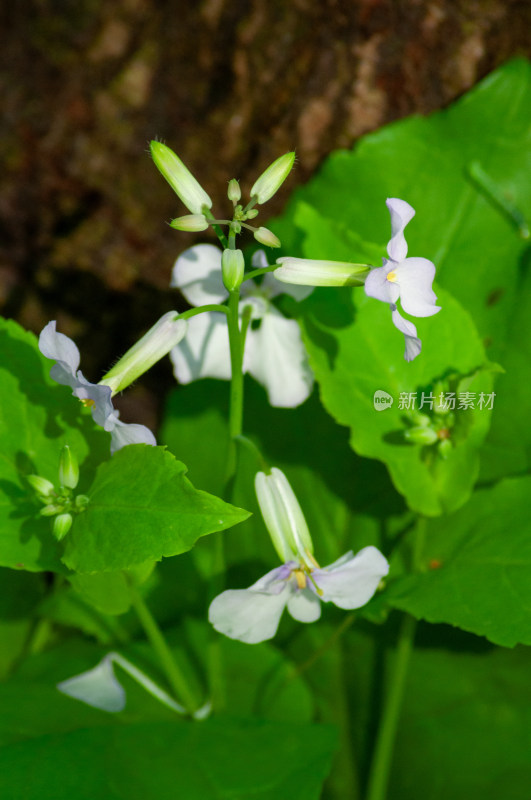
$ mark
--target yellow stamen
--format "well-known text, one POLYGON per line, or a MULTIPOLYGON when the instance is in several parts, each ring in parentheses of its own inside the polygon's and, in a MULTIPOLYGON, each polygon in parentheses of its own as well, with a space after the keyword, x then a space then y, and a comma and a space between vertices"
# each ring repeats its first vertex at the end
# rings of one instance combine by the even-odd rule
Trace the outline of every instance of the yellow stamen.
POLYGON ((387 280, 391 282, 396 282, 397 278, 396 271, 392 271, 387 274, 387 280))
POLYGON ((299 589, 304 589, 306 586, 306 577, 302 569, 294 569, 293 574, 297 582, 299 589))
POLYGON ((95 401, 92 399, 90 399, 86 398, 88 399, 83 399, 80 401, 85 407, 90 408, 94 406, 95 406, 95 401))

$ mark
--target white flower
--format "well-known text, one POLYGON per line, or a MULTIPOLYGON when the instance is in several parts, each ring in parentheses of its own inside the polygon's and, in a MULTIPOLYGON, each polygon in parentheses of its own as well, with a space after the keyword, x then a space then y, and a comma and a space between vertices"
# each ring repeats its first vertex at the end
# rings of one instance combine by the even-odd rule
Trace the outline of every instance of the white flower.
POLYGON ((80 354, 76 345, 69 337, 56 331, 56 321, 51 321, 43 329, 39 338, 39 349, 45 357, 56 361, 49 374, 57 383, 69 386, 72 390, 72 394, 83 402, 83 404, 91 408, 92 416, 96 424, 111 434, 111 454, 129 444, 141 443, 156 445, 155 437, 147 427, 139 424, 126 424, 119 420, 119 412, 114 409, 111 398, 112 390, 109 386, 91 383, 85 379, 82 373, 78 368, 80 363, 80 354))
POLYGON ((367 295, 390 304, 393 324, 405 335, 405 359, 411 362, 421 351, 421 342, 418 337, 415 325, 401 316, 396 302, 400 299, 403 310, 412 316, 425 317, 436 314, 440 309, 435 303, 437 297, 431 288, 435 273, 435 266, 429 260, 419 257, 407 258, 408 247, 404 235, 404 230, 415 214, 414 209, 405 201, 395 198, 388 198, 386 203, 391 215, 392 236, 387 247, 389 260, 384 260, 383 266, 372 270, 366 278, 365 289, 367 295))
POLYGON ((381 580, 389 571, 388 562, 376 547, 368 546, 355 555, 351 550, 329 566, 320 568, 313 556, 313 545, 302 510, 285 475, 274 467, 269 474, 258 473, 255 482, 257 497, 264 520, 276 549, 284 563, 279 567, 269 572, 248 589, 225 591, 213 600, 209 609, 209 620, 218 631, 229 637, 251 644, 267 640, 275 636, 282 613, 286 607, 293 619, 308 623, 318 620, 321 614, 321 602, 331 602, 341 609, 353 609, 365 605, 374 594, 381 580))
MULTIPOLYGON (((266 388, 271 406, 294 407, 304 402, 312 391, 313 379, 297 322, 283 316, 271 302, 272 298, 282 293, 288 293, 300 301, 312 291, 305 287, 282 287, 267 273, 259 287, 253 280, 244 281, 241 288, 240 315, 246 307, 250 307, 252 321, 248 328, 242 370, 249 373, 266 388)), ((205 312, 189 319, 187 337, 170 352, 176 378, 183 384, 205 377, 230 380, 231 374, 229 344, 226 317, 222 312, 205 312)), ((180 289, 188 302, 195 306, 223 303, 229 294, 222 283, 221 262, 221 251, 213 245, 203 244, 189 248, 179 256, 173 269, 171 285, 180 289)), ((253 266, 258 267, 268 266, 263 251, 258 251, 253 258, 253 266)))

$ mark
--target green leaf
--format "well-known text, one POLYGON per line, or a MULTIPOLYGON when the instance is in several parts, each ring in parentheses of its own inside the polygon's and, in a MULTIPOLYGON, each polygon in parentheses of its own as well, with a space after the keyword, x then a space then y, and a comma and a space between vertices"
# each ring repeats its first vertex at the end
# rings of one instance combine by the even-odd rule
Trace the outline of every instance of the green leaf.
POLYGON ((56 385, 48 376, 51 362, 39 353, 35 335, 25 331, 13 321, 0 319, 0 351, 2 355, 0 366, 0 434, 1 447, 0 470, 0 564, 14 568, 35 571, 51 570, 65 573, 66 569, 60 560, 61 548, 53 537, 51 521, 38 516, 41 505, 35 498, 33 491, 25 479, 27 474, 39 474, 57 485, 60 452, 65 443, 70 445, 80 464, 81 472, 80 492, 92 474, 94 464, 109 455, 109 435, 96 429, 90 417, 83 413, 80 403, 72 397, 69 388, 56 385))
POLYGON ((333 730, 317 726, 223 719, 196 723, 174 722, 140 723, 128 726, 95 728, 37 738, 31 741, 7 746, 0 751, 0 792, 11 800, 71 800, 92 800, 97 796, 111 800, 173 800, 177 795, 192 800, 217 800, 224 797, 236 800, 278 800, 279 795, 299 800, 318 800, 334 746, 333 730))
MULTIPOLYGON (((491 413, 487 408, 459 409, 459 392, 474 392, 476 400, 492 391, 491 371, 481 369, 485 362, 484 350, 470 317, 448 293, 440 292, 441 312, 437 317, 422 322, 423 353, 410 364, 403 359, 403 337, 392 326, 388 307, 367 297, 361 291, 344 289, 331 293, 321 289, 306 302, 303 319, 304 337, 311 364, 321 388, 321 399, 325 407, 339 423, 351 427, 351 446, 361 455, 382 460, 387 466, 394 484, 414 510, 430 516, 452 511, 464 503, 470 495, 479 470, 479 448, 487 432, 491 413), (400 395, 419 394, 414 405, 418 411, 424 394, 425 402, 421 411, 430 416, 428 396, 438 394, 437 384, 446 381, 445 390, 453 390, 457 395, 454 427, 449 429, 452 448, 444 459, 436 444, 428 446, 408 442, 404 434, 408 429, 418 424, 416 413, 403 405, 400 395), (382 409, 373 400, 378 389, 391 395, 393 404, 382 409)), ((443 434, 447 422, 433 418, 434 427, 443 434)))
POLYGON ((483 636, 500 645, 511 647, 518 643, 531 644, 531 584, 529 580, 531 565, 531 521, 529 517, 529 498, 531 491, 531 477, 504 480, 492 488, 477 491, 465 507, 449 518, 429 521, 426 546, 423 552, 424 573, 404 576, 391 583, 383 597, 389 604, 430 622, 445 622, 483 636))
POLYGON ((86 511, 80 514, 66 540, 64 563, 73 570, 84 573, 114 571, 179 554, 191 549, 199 537, 225 529, 245 519, 248 513, 204 492, 196 490, 185 476, 186 467, 164 449, 145 445, 130 445, 117 452, 110 461, 99 466, 93 485, 87 491, 90 501, 86 511))

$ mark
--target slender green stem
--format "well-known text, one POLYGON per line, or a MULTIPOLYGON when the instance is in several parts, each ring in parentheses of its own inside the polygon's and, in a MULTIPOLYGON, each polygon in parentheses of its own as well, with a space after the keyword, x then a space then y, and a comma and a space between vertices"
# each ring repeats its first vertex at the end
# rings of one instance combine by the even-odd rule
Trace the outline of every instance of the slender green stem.
POLYGON ((241 434, 243 417, 243 384, 242 361, 242 346, 239 323, 239 289, 230 293, 229 302, 228 329, 230 346, 231 368, 230 410, 229 429, 231 440, 241 434))
POLYGON ((156 652, 169 683, 175 694, 176 699, 183 704, 190 713, 198 709, 199 704, 175 660, 161 630, 142 597, 136 586, 129 580, 129 585, 132 603, 148 639, 156 652))
POLYGON ((258 268, 247 273, 245 275, 242 282, 246 281, 267 273, 272 272, 280 268, 280 264, 276 264, 263 268, 258 268))
MULTIPOLYGON (((212 226, 220 242, 225 249, 228 246, 227 239, 225 235, 218 225, 214 224, 212 226)), ((215 218, 209 209, 205 208, 204 207, 203 212, 205 216, 209 221, 213 221, 215 218)))
POLYGON ((413 644, 416 622, 414 618, 408 615, 404 615, 398 641, 391 684, 386 697, 384 710, 380 724, 371 766, 367 795, 367 800, 384 800, 387 796, 387 790, 394 747, 409 663, 413 644))
MULTIPOLYGON (((389 680, 389 687, 385 698, 383 711, 377 736, 370 771, 366 800, 386 800, 394 748, 411 654, 413 648, 416 625, 416 619, 405 613, 402 619, 393 667, 389 680)), ((413 572, 420 568, 420 561, 424 544, 426 528, 426 519, 419 516, 414 536, 411 558, 411 567, 413 572)))
POLYGON ((219 304, 208 304, 196 308, 192 308, 179 314, 177 318, 183 320, 185 320, 202 313, 209 312, 220 312, 225 313, 227 316, 229 312, 227 306, 219 304))

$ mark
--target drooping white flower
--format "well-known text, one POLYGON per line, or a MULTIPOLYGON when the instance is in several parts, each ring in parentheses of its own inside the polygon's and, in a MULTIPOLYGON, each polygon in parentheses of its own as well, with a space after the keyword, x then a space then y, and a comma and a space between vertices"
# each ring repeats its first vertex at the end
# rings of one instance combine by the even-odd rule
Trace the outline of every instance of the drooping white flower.
POLYGON ((293 618, 306 623, 316 621, 321 616, 321 602, 331 602, 341 609, 359 608, 367 603, 375 592, 381 580, 389 572, 389 563, 376 547, 371 546, 363 548, 356 556, 351 550, 327 567, 320 568, 313 556, 313 545, 302 510, 285 475, 274 467, 269 475, 257 473, 255 484, 260 509, 274 545, 284 563, 266 574, 248 589, 224 591, 214 599, 209 608, 209 620, 218 631, 229 637, 251 644, 267 640, 275 635, 283 612, 286 607, 293 618))
POLYGON ((78 368, 80 363, 80 353, 74 342, 67 336, 56 331, 56 321, 51 321, 43 329, 39 338, 39 349, 44 356, 56 362, 50 371, 50 375, 57 383, 71 387, 73 395, 82 401, 84 405, 91 408, 92 417, 98 425, 111 434, 111 454, 129 444, 142 443, 156 446, 156 441, 151 431, 144 425, 123 423, 119 419, 119 411, 115 410, 112 403, 112 389, 108 385, 93 384, 86 380, 78 368))
MULTIPOLYGON (((96 708, 111 713, 116 713, 124 710, 126 703, 126 691, 116 677, 114 666, 118 666, 126 672, 150 694, 167 707, 179 714, 187 714, 186 709, 169 695, 143 672, 123 656, 116 652, 110 652, 93 668, 57 684, 57 689, 62 693, 96 708)), ((210 714, 211 707, 208 703, 192 714, 197 719, 203 719, 210 714)))
MULTIPOLYGON (((297 300, 303 300, 313 289, 307 287, 281 286, 267 273, 260 286, 251 280, 245 281, 241 288, 240 314, 250 307, 251 321, 247 332, 242 371, 249 373, 266 388, 271 406, 294 407, 304 402, 311 393, 313 378, 297 322, 286 318, 271 302, 272 298, 282 293, 288 293, 297 300)), ((230 356, 226 317, 222 312, 206 312, 189 318, 187 336, 170 353, 176 378, 183 384, 205 377, 231 380, 230 356)), ((229 295, 222 281, 221 251, 213 245, 203 244, 189 248, 180 255, 173 268, 171 285, 180 289, 188 302, 195 306, 222 303, 229 295)), ((268 266, 263 251, 258 251, 253 258, 253 265, 258 268, 268 266)))
POLYGON ((405 201, 395 198, 390 198, 385 202, 390 212, 392 235, 387 247, 389 259, 384 259, 383 266, 372 270, 365 280, 365 290, 367 295, 390 304, 393 324, 405 335, 405 359, 411 362, 421 351, 421 342, 418 337, 415 325, 401 316, 396 306, 399 299, 403 310, 412 316, 425 317, 436 314, 441 308, 435 305, 436 296, 432 288, 435 271, 435 265, 427 259, 419 257, 407 258, 408 249, 404 234, 404 230, 415 214, 414 209, 405 201))

